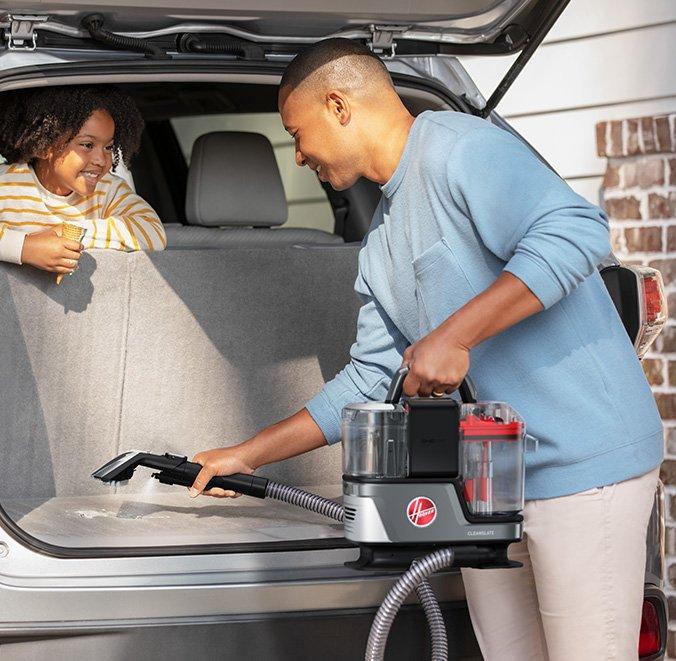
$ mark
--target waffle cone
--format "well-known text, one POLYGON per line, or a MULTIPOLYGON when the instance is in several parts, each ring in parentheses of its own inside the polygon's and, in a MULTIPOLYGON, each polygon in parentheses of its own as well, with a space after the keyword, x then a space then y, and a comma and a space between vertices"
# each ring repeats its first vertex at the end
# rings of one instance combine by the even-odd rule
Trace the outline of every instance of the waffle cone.
MULTIPOLYGON (((85 229, 81 226, 65 222, 61 226, 61 237, 80 242, 85 234, 85 229)), ((59 285, 63 279, 65 274, 58 274, 56 278, 56 284, 59 285)))

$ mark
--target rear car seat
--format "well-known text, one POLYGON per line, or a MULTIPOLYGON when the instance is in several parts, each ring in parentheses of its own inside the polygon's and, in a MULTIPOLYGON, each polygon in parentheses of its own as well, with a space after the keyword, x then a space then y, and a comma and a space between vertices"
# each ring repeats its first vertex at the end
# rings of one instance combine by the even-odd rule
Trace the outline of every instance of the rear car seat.
POLYGON ((166 228, 169 249, 219 248, 232 246, 251 247, 271 245, 280 246, 302 243, 343 243, 343 238, 334 234, 315 229, 293 228, 272 229, 287 222, 288 208, 279 171, 272 147, 268 139, 260 134, 244 132, 214 132, 200 136, 193 147, 187 185, 186 212, 187 225, 166 224, 166 228))

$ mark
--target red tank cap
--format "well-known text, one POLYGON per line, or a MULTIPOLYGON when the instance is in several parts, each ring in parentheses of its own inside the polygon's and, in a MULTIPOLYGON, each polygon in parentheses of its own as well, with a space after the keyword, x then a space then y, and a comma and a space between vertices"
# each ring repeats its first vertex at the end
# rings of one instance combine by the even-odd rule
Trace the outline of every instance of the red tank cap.
POLYGON ((508 423, 495 421, 493 417, 483 417, 474 415, 470 415, 460 421, 460 428, 464 437, 483 437, 476 440, 489 440, 485 437, 493 437, 497 439, 510 440, 516 440, 523 434, 523 423, 519 421, 515 421, 508 423))

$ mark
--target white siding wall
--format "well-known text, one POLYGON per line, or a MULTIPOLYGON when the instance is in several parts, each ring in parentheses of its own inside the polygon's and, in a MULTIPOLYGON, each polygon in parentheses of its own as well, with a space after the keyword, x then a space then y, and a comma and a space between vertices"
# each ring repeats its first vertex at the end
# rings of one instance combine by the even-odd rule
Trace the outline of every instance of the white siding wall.
MULTIPOLYGON (((571 0, 569 5, 496 109, 541 153, 575 190, 593 202, 599 202, 599 189, 606 162, 595 153, 595 123, 602 120, 637 117, 676 111, 676 0, 571 0)), ((487 98, 516 57, 477 58, 466 57, 460 60, 487 98)))

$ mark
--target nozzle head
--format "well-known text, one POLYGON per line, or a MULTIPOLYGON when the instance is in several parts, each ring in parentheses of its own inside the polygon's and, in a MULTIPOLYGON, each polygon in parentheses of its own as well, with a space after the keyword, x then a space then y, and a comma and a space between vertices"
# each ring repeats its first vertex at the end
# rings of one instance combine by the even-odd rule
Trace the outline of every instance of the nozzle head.
POLYGON ((139 465, 140 461, 145 453, 133 450, 122 454, 114 458, 92 473, 92 477, 100 480, 108 484, 123 482, 128 481, 133 476, 135 468, 139 465))

